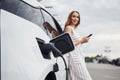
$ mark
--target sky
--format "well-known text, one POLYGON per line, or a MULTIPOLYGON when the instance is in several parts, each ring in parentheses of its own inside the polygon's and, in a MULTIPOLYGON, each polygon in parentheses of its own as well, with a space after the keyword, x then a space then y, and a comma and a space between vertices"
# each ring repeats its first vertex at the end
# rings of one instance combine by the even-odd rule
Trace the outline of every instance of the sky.
POLYGON ((81 38, 90 34, 94 34, 93 35, 90 39, 88 43, 83 45, 83 51, 87 57, 88 55, 90 56, 100 54, 102 54, 111 58, 115 58, 120 57, 120 0, 42 0, 41 3, 45 6, 50 6, 54 7, 52 8, 47 9, 54 15, 58 15, 54 17, 59 21, 59 22, 63 29, 64 27, 64 25, 67 19, 68 15, 71 11, 76 10, 80 12, 81 22, 81 23, 78 27, 78 28, 81 38), (106 50, 109 51, 109 50, 112 52, 105 52, 106 50))

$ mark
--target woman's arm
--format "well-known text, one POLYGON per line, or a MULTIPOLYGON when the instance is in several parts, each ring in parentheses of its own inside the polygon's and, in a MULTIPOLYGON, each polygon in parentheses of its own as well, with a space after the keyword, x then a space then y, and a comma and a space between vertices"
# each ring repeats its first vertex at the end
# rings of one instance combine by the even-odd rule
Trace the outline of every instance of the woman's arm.
POLYGON ((88 37, 82 37, 84 38, 74 41, 75 46, 77 46, 84 43, 87 43, 89 39, 88 37))
MULTIPOLYGON (((88 42, 89 38, 90 37, 82 37, 84 38, 74 41, 74 45, 77 46, 84 43, 88 42)), ((67 26, 64 31, 65 32, 69 33, 71 37, 72 32, 72 28, 71 28, 68 26, 67 26)))

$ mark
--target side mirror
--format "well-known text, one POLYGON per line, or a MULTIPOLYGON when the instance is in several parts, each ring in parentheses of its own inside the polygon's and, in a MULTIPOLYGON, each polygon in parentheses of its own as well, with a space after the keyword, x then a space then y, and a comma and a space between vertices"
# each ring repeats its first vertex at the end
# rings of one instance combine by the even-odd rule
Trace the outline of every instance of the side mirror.
MULTIPOLYGON (((52 48, 57 48, 62 54, 62 55, 71 51, 74 50, 74 45, 70 36, 68 33, 63 33, 65 34, 62 34, 51 40, 50 41, 49 43, 51 43, 55 46, 52 48)), ((54 49, 52 50, 54 57, 56 57, 60 56, 56 50, 54 49)))

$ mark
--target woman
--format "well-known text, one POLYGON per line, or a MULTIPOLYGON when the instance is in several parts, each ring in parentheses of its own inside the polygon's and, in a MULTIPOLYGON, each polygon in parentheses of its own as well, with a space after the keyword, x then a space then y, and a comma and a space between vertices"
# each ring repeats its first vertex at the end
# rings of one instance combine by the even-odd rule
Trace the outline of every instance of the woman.
POLYGON ((69 33, 71 37, 73 40, 73 42, 75 46, 75 50, 71 52, 70 53, 68 58, 69 62, 68 60, 69 72, 69 80, 92 80, 90 76, 86 67, 83 55, 81 49, 81 44, 88 42, 89 38, 87 37, 83 37, 85 38, 80 39, 80 37, 76 30, 77 27, 80 23, 80 15, 78 11, 72 11, 69 15, 65 25, 64 33, 65 32, 69 33))

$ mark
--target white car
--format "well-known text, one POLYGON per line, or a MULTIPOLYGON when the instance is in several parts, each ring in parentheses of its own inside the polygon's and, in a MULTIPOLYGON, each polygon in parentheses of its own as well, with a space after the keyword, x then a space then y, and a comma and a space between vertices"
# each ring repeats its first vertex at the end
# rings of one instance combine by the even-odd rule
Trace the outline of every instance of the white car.
POLYGON ((60 34, 62 33, 62 30, 60 26, 53 16, 38 2, 34 0, 2 0, 1 9, 1 13, 0 11, 1 17, 1 80, 66 80, 66 75, 64 62, 63 62, 62 58, 58 57, 61 56, 58 54, 60 50, 62 53, 66 53, 74 49, 74 46, 72 42, 71 41, 67 41, 65 40, 70 40, 65 38, 66 36, 66 34, 61 35, 60 34), (48 22, 56 32, 56 35, 59 35, 53 39, 52 40, 52 35, 50 31, 43 25, 44 22, 48 22), (57 46, 60 44, 62 44, 61 46, 57 46), (67 42, 71 43, 69 44, 69 46, 67 42), (54 45, 54 46, 51 45, 55 44, 54 45), (63 52, 61 51, 62 49, 63 51, 63 52), (59 51, 56 50, 58 49, 59 51))

